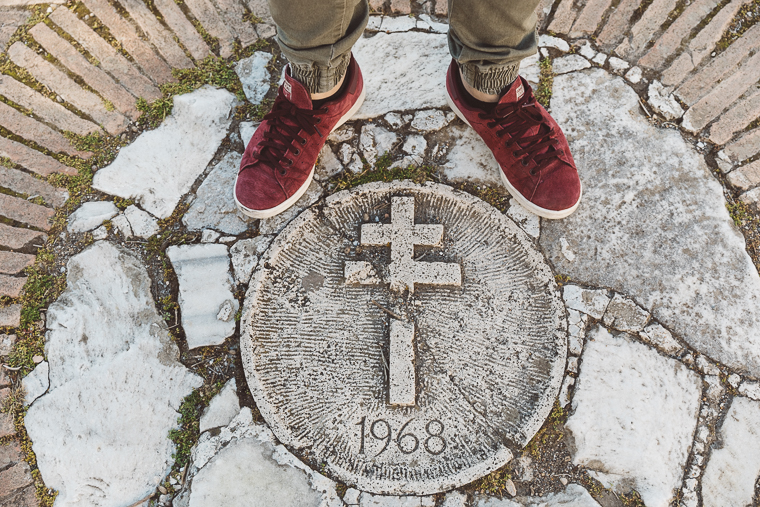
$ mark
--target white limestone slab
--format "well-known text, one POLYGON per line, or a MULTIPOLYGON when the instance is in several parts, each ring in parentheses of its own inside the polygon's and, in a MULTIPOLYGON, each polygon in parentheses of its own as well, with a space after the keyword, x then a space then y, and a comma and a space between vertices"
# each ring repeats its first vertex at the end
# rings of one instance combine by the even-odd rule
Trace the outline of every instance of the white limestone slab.
POLYGON ((507 212, 508 216, 529 235, 535 239, 539 238, 540 232, 540 217, 530 212, 520 205, 513 197, 509 199, 510 206, 507 212))
POLYGON ((159 218, 169 217, 182 196, 189 191, 192 185, 213 157, 225 136, 230 123, 230 114, 236 101, 235 96, 226 90, 213 88, 207 85, 189 94, 175 96, 173 111, 158 128, 141 134, 132 144, 122 149, 113 163, 97 172, 93 180, 93 187, 106 193, 136 200, 143 208, 159 218))
POLYGON ((210 429, 225 426, 229 424, 239 412, 240 408, 235 379, 233 378, 227 382, 219 393, 211 399, 210 403, 201 416, 199 423, 199 431, 202 433, 210 429))
POLYGON ((124 211, 124 216, 128 221, 134 236, 146 239, 156 234, 159 230, 157 220, 148 213, 140 209, 133 205, 129 205, 124 211))
POLYGON ((238 61, 235 67, 235 71, 241 82, 245 96, 252 104, 259 104, 269 90, 271 75, 267 67, 272 58, 272 54, 260 51, 256 51, 252 56, 238 61))
POLYGON ((527 80, 534 87, 538 84, 540 77, 539 54, 537 53, 534 55, 526 58, 520 61, 519 70, 519 74, 527 80))
POLYGON ((655 110, 663 115, 666 119, 671 120, 679 118, 684 115, 684 111, 669 89, 666 89, 660 82, 655 80, 649 85, 648 92, 648 102, 655 110))
POLYGON ((58 491, 56 507, 90 506, 115 507, 133 504, 154 491, 173 463, 174 446, 168 437, 169 430, 176 427, 180 402, 203 381, 178 362, 179 354, 155 308, 151 293, 151 280, 139 259, 128 250, 100 241, 71 258, 67 265, 67 288, 58 300, 50 306, 47 315, 46 353, 49 363, 50 390, 31 404, 24 422, 32 441, 39 468, 47 486, 58 491))
POLYGON ((666 358, 644 345, 622 335, 615 337, 602 327, 591 330, 583 354, 583 364, 577 381, 572 405, 573 411, 565 427, 571 434, 571 453, 574 464, 586 466, 594 478, 618 492, 625 493, 632 487, 637 490, 648 507, 668 507, 680 486, 699 411, 702 384, 700 376, 674 360, 666 358))
POLYGON ((416 19, 409 15, 403 15, 399 16, 384 16, 382 19, 382 23, 379 30, 383 32, 391 33, 396 32, 406 32, 416 27, 416 19))
POLYGON ((73 233, 77 233, 89 231, 101 225, 104 221, 109 220, 119 213, 118 208, 110 201, 95 201, 93 202, 87 202, 83 204, 69 216, 67 228, 68 232, 73 233))
POLYGON ((447 493, 441 506, 442 507, 467 507, 467 495, 458 491, 453 491, 448 493, 447 493))
POLYGON ((43 361, 36 366, 27 376, 22 379, 22 384, 25 394, 24 403, 25 407, 30 405, 47 391, 49 387, 49 364, 47 361, 43 361))
POLYGON ((587 59, 579 55, 569 55, 552 60, 552 69, 555 74, 558 75, 581 70, 591 67, 591 65, 587 59))
POLYGON ((640 338, 646 343, 648 343, 667 354, 671 354, 672 355, 677 353, 684 347, 671 335, 673 334, 658 323, 651 323, 639 333, 640 338))
POLYGON ((642 72, 640 68, 636 66, 634 66, 625 74, 625 78, 631 82, 635 84, 639 83, 642 79, 642 72))
POLYGON ((245 231, 249 225, 249 219, 238 210, 233 196, 235 182, 240 165, 242 155, 235 152, 230 152, 213 168, 196 192, 196 196, 182 220, 189 230, 200 230, 206 228, 211 228, 229 234, 239 234, 245 231))
POLYGON ((610 301, 607 291, 599 289, 599 290, 586 289, 576 285, 568 284, 563 287, 563 298, 567 307, 589 315, 597 320, 601 320, 610 301))
POLYGON ((227 246, 222 244, 190 245, 170 246, 166 252, 178 278, 179 286, 179 304, 181 309, 182 323, 189 348, 220 344, 235 331, 235 315, 240 305, 232 293, 232 279, 229 272, 230 264, 227 246))
POLYGON ((500 174, 500 168, 486 144, 474 130, 468 126, 453 125, 448 130, 452 144, 445 163, 442 167, 443 174, 450 182, 469 182, 497 187, 503 186, 500 174))
POLYGON ((359 498, 359 507, 435 507, 435 501, 434 497, 428 496, 388 496, 374 495, 370 493, 362 492, 359 498))
POLYGON ((342 172, 344 168, 342 164, 338 159, 332 150, 329 144, 325 144, 325 145, 320 152, 315 172, 314 178, 319 181, 324 181, 342 172))
POLYGON ((411 126, 414 129, 423 132, 437 131, 446 126, 453 117, 449 117, 442 111, 438 109, 433 109, 431 110, 427 110, 417 111, 414 116, 411 126))
POLYGON ((252 122, 241 122, 239 125, 239 134, 241 138, 243 145, 247 147, 251 139, 255 133, 259 125, 252 122))
POLYGON ((557 49, 563 52, 568 52, 570 48, 568 43, 562 39, 549 35, 543 34, 539 36, 538 45, 540 47, 548 47, 557 49))
POLYGON ((568 351, 570 355, 576 356, 580 356, 584 345, 586 327, 588 319, 587 315, 572 309, 568 309, 568 351))
POLYGON ((700 352, 737 370, 760 377, 760 278, 745 249, 745 242, 726 210, 722 187, 710 172, 702 157, 674 130, 654 128, 640 111, 639 97, 623 79, 598 69, 555 77, 552 104, 552 114, 568 136, 584 187, 584 197, 578 211, 561 221, 543 221, 540 242, 557 271, 589 285, 609 288, 633 298, 658 321, 700 352), (570 263, 562 254, 560 240, 564 236, 577 257, 570 263))
POLYGON ((133 235, 130 223, 127 219, 123 214, 120 214, 111 219, 111 223, 113 227, 113 230, 117 231, 122 237, 127 238, 131 237, 133 235))
POLYGON ((174 506, 203 507, 247 507, 253 505, 285 507, 343 507, 343 503, 337 495, 335 483, 303 464, 277 441, 265 425, 254 422, 250 409, 245 406, 228 426, 221 429, 218 435, 203 433, 192 453, 193 460, 190 466, 186 488, 174 502, 174 506))
POLYGON ((599 505, 585 488, 578 484, 569 484, 564 491, 556 493, 552 493, 542 497, 520 497, 512 499, 480 498, 477 500, 473 507, 599 507, 599 505))
POLYGON ((604 325, 621 331, 636 333, 643 330, 647 323, 650 317, 649 313, 637 305, 634 301, 629 298, 616 293, 606 308, 603 319, 604 325))
POLYGON ((760 418, 760 403, 741 397, 735 397, 720 430, 721 447, 714 449, 707 464, 702 481, 702 498, 704 507, 744 506, 752 503, 756 481, 760 472, 760 430, 757 425, 760 418))
POLYGON ((256 265, 263 254, 269 246, 274 236, 261 235, 251 239, 240 240, 233 245, 230 251, 236 284, 247 284, 256 265))
POLYGON ((418 109, 437 108, 445 106, 445 79, 446 71, 451 60, 448 49, 446 35, 442 34, 429 34, 421 32, 392 33, 380 33, 370 38, 360 38, 353 48, 353 54, 362 69, 367 96, 365 102, 354 116, 355 120, 381 116, 391 111, 418 109))
POLYGON ((371 124, 366 124, 362 129, 360 139, 360 147, 365 158, 369 164, 374 165, 378 158, 384 154, 394 149, 398 139, 398 135, 383 128, 377 125, 371 124))

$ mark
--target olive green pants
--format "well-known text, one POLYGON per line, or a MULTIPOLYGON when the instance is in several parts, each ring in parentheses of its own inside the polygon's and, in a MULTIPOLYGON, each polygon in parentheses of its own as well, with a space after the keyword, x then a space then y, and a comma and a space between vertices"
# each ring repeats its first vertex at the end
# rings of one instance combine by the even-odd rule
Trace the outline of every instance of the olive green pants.
MULTIPOLYGON (((519 61, 535 53, 537 47, 535 10, 539 0, 448 0, 449 18, 448 44, 452 57, 459 63, 465 80, 477 90, 490 94, 499 93, 517 78, 519 61)), ((367 0, 269 0, 271 14, 277 26, 277 41, 283 53, 290 62, 292 75, 306 86, 311 93, 329 92, 341 79, 349 63, 351 48, 361 35, 368 21, 369 11, 367 0)))

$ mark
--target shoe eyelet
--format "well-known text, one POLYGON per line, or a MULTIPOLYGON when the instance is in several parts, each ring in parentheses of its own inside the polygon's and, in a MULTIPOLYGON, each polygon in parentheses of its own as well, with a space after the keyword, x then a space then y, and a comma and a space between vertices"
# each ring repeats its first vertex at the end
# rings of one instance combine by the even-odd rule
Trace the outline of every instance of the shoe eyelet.
POLYGON ((286 159, 286 163, 288 166, 292 166, 294 162, 290 159, 286 159))
POLYGON ((535 176, 536 174, 536 173, 533 169, 529 171, 529 173, 531 176, 535 176))
POLYGON ((518 157, 519 157, 517 153, 515 152, 513 152, 512 155, 517 158, 518 157))
POLYGON ((295 149, 293 153, 297 156, 300 155, 301 151, 299 149, 295 149))
POLYGON ((281 176, 285 176, 287 174, 287 170, 280 170, 282 171, 278 171, 281 176))
POLYGON ((529 165, 527 161, 525 160, 521 160, 521 164, 525 167, 527 167, 529 165))
POLYGON ((301 139, 300 142, 301 145, 305 146, 307 142, 307 140, 305 139, 301 139))
POLYGON ((316 124, 317 124, 321 123, 322 119, 323 118, 317 118, 316 124))

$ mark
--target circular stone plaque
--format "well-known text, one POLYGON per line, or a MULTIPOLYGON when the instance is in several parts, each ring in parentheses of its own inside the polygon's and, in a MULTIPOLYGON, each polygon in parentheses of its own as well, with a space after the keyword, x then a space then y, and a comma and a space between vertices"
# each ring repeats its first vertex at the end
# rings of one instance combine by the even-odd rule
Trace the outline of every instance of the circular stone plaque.
POLYGON ((323 203, 303 212, 275 239, 252 276, 243 314, 242 355, 249 386, 261 413, 279 439, 311 464, 338 480, 365 491, 388 494, 430 494, 461 486, 508 463, 514 450, 524 447, 544 422, 559 391, 566 359, 566 321, 563 304, 551 271, 531 239, 506 216, 475 197, 440 184, 417 185, 406 181, 369 184, 333 195, 323 203))

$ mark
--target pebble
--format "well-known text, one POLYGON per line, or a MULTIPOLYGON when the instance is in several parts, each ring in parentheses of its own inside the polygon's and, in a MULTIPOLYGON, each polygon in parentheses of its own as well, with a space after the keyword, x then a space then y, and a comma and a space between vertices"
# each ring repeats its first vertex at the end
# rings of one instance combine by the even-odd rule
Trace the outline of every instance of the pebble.
POLYGON ((507 479, 505 483, 505 488, 507 492, 508 492, 510 496, 514 497, 518 494, 517 493, 516 487, 514 483, 511 479, 507 479))
POLYGON ((44 359, 45 358, 41 355, 34 355, 32 359, 35 364, 37 364, 41 363, 44 359))

